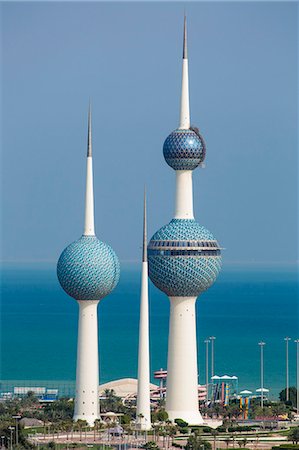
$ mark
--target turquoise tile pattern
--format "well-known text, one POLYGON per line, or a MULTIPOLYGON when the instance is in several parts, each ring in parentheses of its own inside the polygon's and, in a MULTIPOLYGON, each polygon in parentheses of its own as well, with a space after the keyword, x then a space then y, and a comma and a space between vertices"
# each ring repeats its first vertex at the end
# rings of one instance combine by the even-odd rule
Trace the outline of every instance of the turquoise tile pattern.
POLYGON ((163 147, 163 153, 167 164, 175 170, 193 170, 197 167, 204 161, 206 150, 204 141, 201 135, 192 129, 176 129, 165 140, 163 147))
POLYGON ((115 287, 119 281, 120 271, 119 261, 113 249, 108 245, 102 242, 95 236, 83 236, 69 245, 62 253, 58 261, 57 268, 57 274, 59 282, 66 293, 77 300, 100 300, 109 294, 115 287))
POLYGON ((215 281, 221 268, 221 259, 220 248, 217 242, 211 233, 194 220, 186 219, 173 219, 170 223, 164 226, 154 234, 149 243, 148 248, 149 276, 154 285, 169 296, 197 296, 201 293, 209 288, 215 281), (164 240, 165 250, 171 246, 175 247, 175 241, 185 244, 184 248, 195 247, 195 242, 205 242, 205 246, 210 244, 212 250, 209 255, 194 251, 184 255, 176 255, 176 251, 172 256, 168 250, 163 255, 163 249, 159 254, 156 249, 158 241, 160 247, 164 240))

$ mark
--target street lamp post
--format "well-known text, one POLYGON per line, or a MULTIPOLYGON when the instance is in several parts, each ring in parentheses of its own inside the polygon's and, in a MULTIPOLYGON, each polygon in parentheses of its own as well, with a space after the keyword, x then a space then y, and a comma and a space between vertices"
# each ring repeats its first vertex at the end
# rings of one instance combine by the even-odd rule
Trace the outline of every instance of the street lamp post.
POLYGON ((14 418, 16 422, 16 427, 15 425, 16 433, 16 446, 18 446, 18 420, 22 418, 21 417, 20 415, 13 415, 12 418, 14 418))
POLYGON ((262 342, 262 341, 257 344, 260 346, 260 367, 261 385, 261 408, 263 408, 264 402, 264 358, 263 349, 265 345, 265 342, 262 342))
POLYGON ((7 428, 9 429, 11 434, 10 441, 10 450, 13 450, 13 433, 14 427, 11 426, 7 428))
POLYGON ((216 338, 215 336, 210 336, 209 339, 211 342, 211 377, 213 377, 215 375, 214 370, 214 342, 216 338))
POLYGON ((209 381, 209 345, 210 341, 211 340, 207 339, 203 342, 206 344, 206 400, 208 403, 208 397, 209 397, 208 393, 209 381))
POLYGON ((289 353, 288 344, 291 339, 290 337, 285 337, 284 339, 286 343, 286 401, 289 401, 289 353))
POLYGON ((294 341, 296 344, 296 395, 296 404, 297 414, 299 414, 299 339, 297 339, 294 341))

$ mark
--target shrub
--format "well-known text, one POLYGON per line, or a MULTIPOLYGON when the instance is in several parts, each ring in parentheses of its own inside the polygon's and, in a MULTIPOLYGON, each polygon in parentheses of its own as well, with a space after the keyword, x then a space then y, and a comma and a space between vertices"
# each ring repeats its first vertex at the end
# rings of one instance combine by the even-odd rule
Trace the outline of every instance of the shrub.
POLYGON ((278 446, 274 446, 273 445, 272 450, 299 450, 299 445, 297 444, 282 444, 278 446))
POLYGON ((182 419, 178 418, 173 421, 180 427, 188 427, 188 423, 182 419))
POLYGON ((157 450, 159 449, 158 445, 154 442, 152 441, 150 441, 146 443, 142 446, 143 449, 148 450, 157 450))
POLYGON ((161 410, 157 412, 157 419, 162 422, 165 422, 168 418, 168 414, 165 410, 161 410))
MULTIPOLYGON (((253 427, 249 426, 233 426, 228 428, 228 431, 231 432, 240 431, 238 432, 252 431, 253 427)), ((219 430, 219 427, 218 428, 219 430)))

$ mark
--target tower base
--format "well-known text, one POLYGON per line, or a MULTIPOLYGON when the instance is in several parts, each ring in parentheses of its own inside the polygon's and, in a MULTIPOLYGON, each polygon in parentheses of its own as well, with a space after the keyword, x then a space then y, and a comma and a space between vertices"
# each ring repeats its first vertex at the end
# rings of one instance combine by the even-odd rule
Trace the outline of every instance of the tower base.
POLYGON ((147 420, 144 418, 137 418, 135 426, 136 430, 144 431, 148 431, 151 430, 152 426, 151 427, 151 422, 147 420))
POLYGON ((170 317, 169 336, 168 355, 167 376, 166 399, 166 410, 170 420, 181 419, 192 425, 199 425, 204 423, 199 411, 198 388, 197 354, 196 337, 196 316, 195 307, 196 297, 170 297, 170 317))
POLYGON ((79 420, 83 420, 87 422, 88 426, 93 427, 96 420, 100 419, 100 416, 94 417, 96 416, 79 415, 78 416, 77 414, 73 416, 73 421, 76 422, 79 420))
POLYGON ((173 422, 177 419, 181 419, 188 423, 188 425, 202 425, 204 422, 202 417, 199 411, 173 411, 167 410, 168 414, 168 420, 169 420, 173 422))

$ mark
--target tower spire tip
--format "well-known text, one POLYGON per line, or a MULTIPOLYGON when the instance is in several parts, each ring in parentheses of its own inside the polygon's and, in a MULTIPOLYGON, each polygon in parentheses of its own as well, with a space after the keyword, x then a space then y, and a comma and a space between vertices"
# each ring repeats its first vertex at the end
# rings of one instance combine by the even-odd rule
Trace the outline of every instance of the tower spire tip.
POLYGON ((87 157, 92 157, 92 143, 91 126, 91 101, 89 98, 89 103, 88 120, 88 134, 87 151, 87 157))
POLYGON ((142 260, 143 262, 147 262, 147 224, 146 205, 146 186, 144 186, 144 207, 143 226, 143 253, 142 260))
POLYGON ((184 10, 184 27, 183 44, 183 59, 188 59, 187 44, 187 29, 186 14, 184 10))

